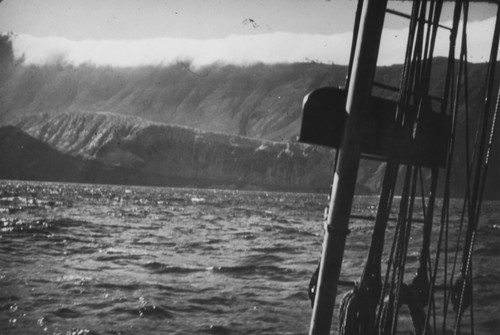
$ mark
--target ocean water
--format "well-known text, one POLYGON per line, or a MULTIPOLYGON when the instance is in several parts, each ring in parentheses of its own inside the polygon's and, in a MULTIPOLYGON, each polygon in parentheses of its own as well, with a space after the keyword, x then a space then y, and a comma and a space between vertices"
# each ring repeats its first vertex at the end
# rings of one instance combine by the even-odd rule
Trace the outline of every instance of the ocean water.
MULTIPOLYGON (((321 251, 323 231, 323 215, 327 200, 325 195, 94 185, 30 182, 0 181, 0 334, 307 334, 311 313, 307 292, 309 280, 317 265, 321 251)), ((474 272, 475 334, 500 334, 498 312, 500 305, 500 203, 485 202, 477 239, 474 272)), ((342 280, 359 280, 371 236, 372 222, 364 220, 353 220, 347 243, 342 280)), ((362 215, 375 215, 377 197, 356 197, 353 212, 362 215)), ((416 268, 420 238, 415 237, 410 247, 409 272, 416 268)), ((460 207, 458 201, 452 208, 452 221, 458 219, 460 207)), ((340 295, 350 287, 339 287, 340 295)), ((421 228, 415 226, 415 236, 421 228)))

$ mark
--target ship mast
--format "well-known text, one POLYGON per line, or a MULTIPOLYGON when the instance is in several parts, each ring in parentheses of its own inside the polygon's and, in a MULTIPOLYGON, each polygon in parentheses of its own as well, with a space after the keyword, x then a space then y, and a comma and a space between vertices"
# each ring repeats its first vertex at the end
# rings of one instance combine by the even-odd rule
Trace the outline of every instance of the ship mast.
POLYGON ((359 31, 350 78, 346 106, 347 118, 339 151, 338 161, 334 175, 327 220, 325 224, 325 230, 322 255, 319 272, 316 294, 311 321, 309 335, 329 334, 330 330, 346 238, 360 159, 360 119, 362 114, 366 112, 367 104, 371 95, 372 85, 376 67, 386 8, 388 0, 366 0, 363 4, 359 31))
POLYGON ((404 306, 417 334, 429 334, 441 324, 442 332, 446 334, 450 300, 456 316, 454 333, 459 335, 464 311, 470 306, 470 326, 474 327, 472 301, 472 255, 482 199, 500 106, 500 90, 497 90, 497 104, 493 107, 495 73, 500 35, 500 8, 498 4, 490 58, 486 74, 484 107, 476 113, 478 120, 474 150, 470 150, 468 99, 467 68, 467 28, 469 0, 456 0, 451 28, 440 23, 443 0, 414 0, 411 15, 387 9, 388 0, 359 0, 356 18, 346 89, 328 87, 315 90, 304 99, 300 141, 338 149, 319 268, 312 278, 309 291, 313 306, 309 335, 329 335, 333 315, 349 225, 357 176, 361 158, 380 158, 387 162, 369 251, 361 281, 342 298, 339 314, 339 334, 396 334, 399 309, 404 306), (395 14, 410 20, 405 62, 401 71, 400 87, 394 87, 374 81, 385 13, 395 14), (448 250, 452 177, 461 176, 456 171, 455 140, 459 135, 464 137, 466 185, 453 265, 448 250), (429 95, 434 49, 438 28, 449 31, 449 50, 443 87, 432 87, 439 95, 429 95), (423 222, 421 248, 418 269, 411 282, 405 283, 405 270, 413 223, 423 222), (385 245, 384 238, 394 199, 399 171, 404 175, 397 219, 392 232, 392 246, 385 245), (462 15, 462 45, 458 72, 455 71, 455 45, 462 15), (439 168, 445 171, 442 181, 441 214, 435 217, 434 208, 437 204, 439 168), (398 101, 372 95, 372 87, 397 92, 398 101), (458 131, 459 106, 464 106, 465 131, 458 131), (383 281, 381 274, 383 249, 388 249, 388 258, 383 281), (455 279, 459 247, 463 250, 461 273, 455 279), (430 254, 434 223, 439 224, 439 233, 430 254), (442 297, 442 310, 436 311, 437 296, 442 297), (424 179, 430 176, 430 183, 426 189, 424 179), (423 202, 416 206, 417 197, 423 202), (461 228, 467 224, 466 234, 461 228))

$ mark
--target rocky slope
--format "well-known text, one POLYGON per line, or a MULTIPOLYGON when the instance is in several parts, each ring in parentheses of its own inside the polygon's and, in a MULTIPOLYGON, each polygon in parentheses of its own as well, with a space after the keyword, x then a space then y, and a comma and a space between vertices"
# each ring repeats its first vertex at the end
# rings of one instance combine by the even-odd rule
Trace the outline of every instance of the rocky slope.
MULTIPOLYGON (((2 75, 0 81, 0 121, 7 121, 21 114, 47 112, 102 111, 123 115, 133 115, 153 121, 192 127, 204 130, 274 140, 287 141, 298 133, 302 99, 308 92, 317 87, 343 84, 345 75, 345 67, 330 67, 320 64, 265 65, 261 64, 242 67, 214 65, 195 71, 190 69, 188 64, 180 63, 174 66, 162 67, 117 68, 85 66, 76 67, 59 64, 40 66, 25 66, 14 61, 7 52, 2 52, 2 75)), ((4 41, 0 48, 8 49, 8 43, 4 41)))
POLYGON ((59 174, 62 181, 73 181, 107 183, 252 189, 295 191, 323 191, 328 187, 332 156, 326 149, 295 143, 281 143, 202 131, 191 128, 156 123, 133 117, 126 117, 108 113, 73 112, 69 113, 42 113, 20 119, 16 126, 0 128, 0 137, 6 139, 1 148, 0 174, 5 178, 23 179, 23 174, 36 179, 59 174), (22 166, 17 171, 13 166, 22 166))
MULTIPOLYGON (((302 99, 310 90, 324 86, 338 86, 344 84, 346 67, 313 63, 273 65, 258 64, 245 67, 214 65, 195 71, 183 63, 168 67, 113 68, 86 66, 75 67, 59 64, 28 66, 13 58, 8 37, 4 36, 0 38, 0 125, 14 125, 18 131, 7 128, 2 129, 2 142, 9 143, 28 138, 39 146, 52 149, 69 160, 66 164, 79 172, 67 178, 76 181, 85 181, 158 185, 227 187, 314 191, 329 189, 332 160, 332 151, 297 144, 296 139, 299 131, 302 99)), ((476 113, 482 104, 485 64, 469 64, 471 120, 477 120, 476 113)), ((377 193, 383 169, 380 163, 363 162, 358 179, 358 192, 377 193)), ((460 196, 464 189, 465 146, 460 134, 456 158, 455 196, 460 196)), ((500 198, 500 154, 493 154, 486 196, 500 198)), ((376 80, 397 87, 401 65, 377 69, 376 80)), ((29 154, 18 147, 2 144, 2 171, 15 171, 9 158, 29 154)), ((437 59, 434 65, 431 93, 437 96, 442 89, 445 61, 437 59)), ((18 165, 43 158, 33 152, 22 159, 17 159, 18 165)), ((458 126, 458 133, 464 133, 464 116, 462 105, 458 126)), ((495 136, 496 153, 500 148, 500 136, 495 136)), ((378 95, 393 97, 392 93, 377 91, 378 95)), ((1 173, 0 178, 11 178, 12 174, 1 173)), ((38 170, 36 179, 45 179, 38 170)))

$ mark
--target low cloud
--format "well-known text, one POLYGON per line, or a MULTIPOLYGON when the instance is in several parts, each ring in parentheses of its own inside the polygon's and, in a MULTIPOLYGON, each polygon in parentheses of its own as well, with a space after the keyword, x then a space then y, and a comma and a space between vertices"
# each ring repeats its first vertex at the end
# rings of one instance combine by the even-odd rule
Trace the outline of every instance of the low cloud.
MULTIPOLYGON (((288 63, 313 61, 323 63, 348 64, 352 34, 347 33, 327 35, 278 32, 270 34, 242 35, 231 35, 224 38, 203 40, 170 38, 160 38, 137 40, 99 40, 73 41, 59 37, 45 37, 41 38, 23 34, 12 34, 12 41, 15 58, 23 57, 25 63, 38 65, 54 63, 62 63, 76 66, 86 64, 101 66, 129 67, 146 65, 165 66, 180 62, 190 63, 192 67, 197 68, 216 63, 240 65, 248 65, 261 62, 270 64, 277 63, 288 63)), ((469 23, 468 35, 469 45, 469 62, 485 62, 488 58, 494 22, 494 18, 483 21, 469 23)), ((379 56, 379 65, 402 64, 408 29, 395 30, 385 29, 379 56)), ((436 44, 435 56, 447 56, 449 35, 442 29, 436 44)))
POLYGON ((161 38, 137 40, 103 40, 73 41, 58 37, 46 37, 42 38, 21 34, 12 36, 14 56, 18 58, 24 57, 25 63, 39 65, 60 62, 72 65, 90 64, 97 66, 109 66, 126 67, 146 65, 154 65, 165 66, 180 62, 188 62, 194 67, 201 67, 216 63, 240 65, 247 65, 260 62, 267 63, 288 63, 310 61, 343 64, 350 51, 344 46, 350 44, 351 34, 344 34, 331 36, 285 33, 275 33, 258 35, 231 35, 225 38, 201 40, 188 39, 161 38))

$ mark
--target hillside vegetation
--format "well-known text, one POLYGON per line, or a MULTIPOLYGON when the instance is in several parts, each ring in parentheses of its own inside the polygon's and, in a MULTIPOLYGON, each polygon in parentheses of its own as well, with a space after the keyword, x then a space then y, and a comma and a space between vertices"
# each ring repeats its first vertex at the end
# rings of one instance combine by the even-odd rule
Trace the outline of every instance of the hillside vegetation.
MULTIPOLYGON (((112 68, 87 65, 76 67, 58 63, 41 66, 27 66, 13 57, 8 36, 0 39, 0 126, 14 125, 18 131, 2 127, 1 178, 27 178, 44 179, 42 171, 13 176, 11 172, 16 170, 15 164, 27 164, 28 158, 13 160, 8 157, 22 157, 21 147, 5 145, 7 138, 20 138, 54 150, 65 157, 61 164, 78 165, 77 172, 65 179, 84 181, 158 185, 224 187, 312 191, 326 191, 329 187, 333 155, 331 150, 295 143, 300 129, 302 99, 311 90, 324 86, 343 86, 347 67, 312 63, 270 65, 256 64, 243 67, 217 64, 194 71, 188 64, 182 63, 167 67, 112 68)), ((475 121, 482 105, 486 65, 469 63, 469 95, 471 119, 475 121)), ((381 162, 362 162, 358 180, 358 191, 362 193, 377 193, 382 173, 381 162)), ((500 197, 500 163, 497 152, 500 148, 500 136, 495 137, 496 150, 491 163, 487 197, 500 197)), ((465 187, 463 180, 465 156, 465 146, 460 134, 457 142, 455 195, 460 196, 465 187)), ((375 80, 393 86, 398 86, 401 66, 378 68, 375 80)), ((437 96, 442 91, 445 67, 445 60, 437 59, 434 63, 431 94, 437 96)), ((464 133, 464 109, 461 105, 457 133, 464 133)), ((25 152, 31 159, 31 168, 36 169, 36 160, 41 158, 33 152, 25 152)), ((394 99, 394 93, 377 90, 375 94, 394 99)))

